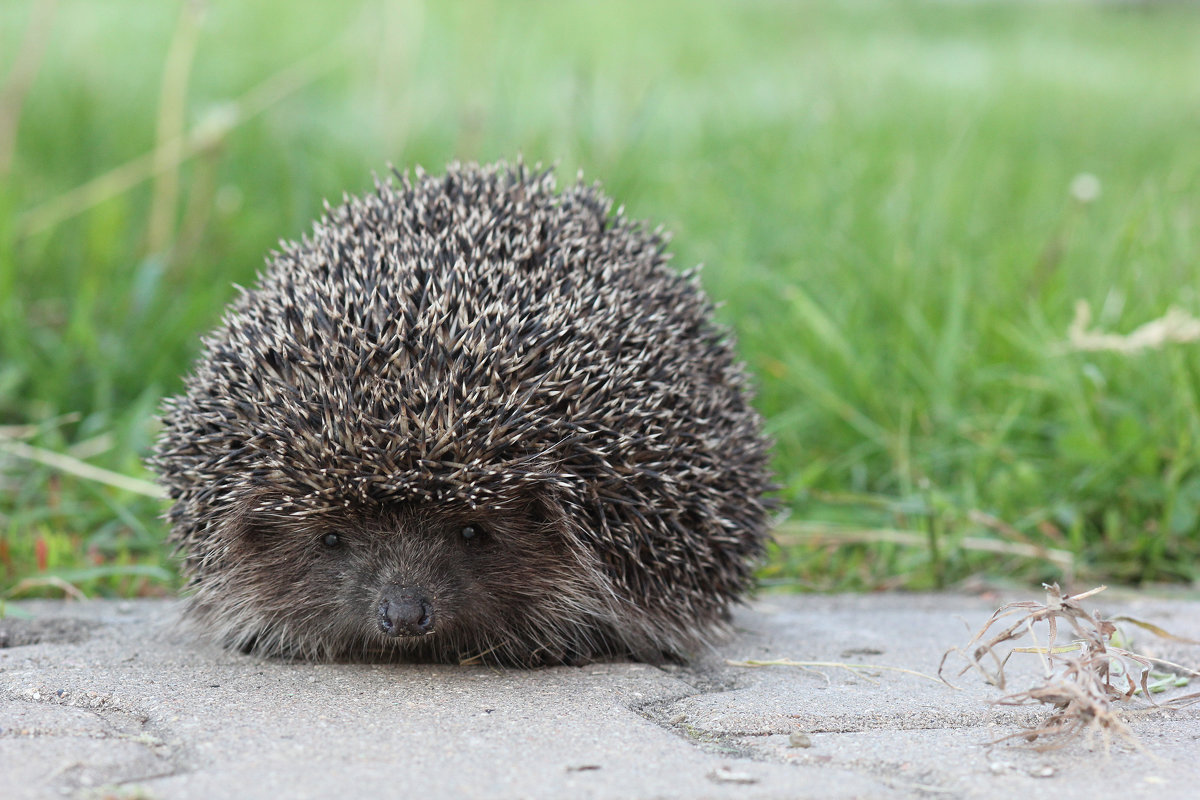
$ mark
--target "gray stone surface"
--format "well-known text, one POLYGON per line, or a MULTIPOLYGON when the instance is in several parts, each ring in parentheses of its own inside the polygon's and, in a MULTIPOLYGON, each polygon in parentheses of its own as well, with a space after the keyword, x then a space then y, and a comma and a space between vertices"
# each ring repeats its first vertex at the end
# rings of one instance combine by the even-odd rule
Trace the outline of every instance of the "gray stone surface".
MULTIPOLYGON (((970 673, 956 680, 959 690, 912 675, 882 669, 865 676, 838 668, 744 667, 727 661, 779 659, 882 665, 935 673, 944 650, 963 643, 999 603, 953 595, 767 596, 737 615, 737 636, 690 666, 662 668, 624 662, 528 671, 453 666, 283 663, 228 653, 194 640, 176 625, 173 602, 20 603, 28 618, 0 618, 0 797, 10 800, 50 797, 252 798, 256 797, 905 798, 1044 797, 1194 799, 1200 780, 1200 705, 1174 712, 1155 709, 1128 718, 1144 750, 1094 737, 1046 753, 998 740, 1039 717, 1039 710, 988 705, 997 692, 970 673), (793 734, 806 734, 809 746, 795 746, 793 734)), ((1100 596, 1093 605, 1155 622, 1180 635, 1200 638, 1200 603, 1100 596)), ((1140 634, 1138 642, 1196 667, 1200 648, 1162 643, 1140 634)), ((1013 673, 1036 676, 1036 656, 1013 673)))

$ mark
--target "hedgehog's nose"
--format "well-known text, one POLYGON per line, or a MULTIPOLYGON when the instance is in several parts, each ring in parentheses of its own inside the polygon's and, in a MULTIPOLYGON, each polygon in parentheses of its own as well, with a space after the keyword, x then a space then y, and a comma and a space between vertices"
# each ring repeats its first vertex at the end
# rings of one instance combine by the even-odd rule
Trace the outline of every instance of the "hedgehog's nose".
POLYGON ((382 593, 377 611, 377 623, 383 633, 390 636, 419 636, 433 633, 434 623, 433 606, 423 588, 389 585, 382 593))

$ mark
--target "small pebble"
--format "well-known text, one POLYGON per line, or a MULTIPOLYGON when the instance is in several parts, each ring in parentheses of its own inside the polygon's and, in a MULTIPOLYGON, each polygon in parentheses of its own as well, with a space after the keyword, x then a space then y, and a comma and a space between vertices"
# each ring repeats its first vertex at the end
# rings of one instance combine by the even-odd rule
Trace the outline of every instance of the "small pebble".
POLYGON ((791 747, 808 748, 812 746, 812 742, 810 736, 803 732, 796 731, 791 733, 789 736, 789 746, 791 747))
POLYGON ((722 766, 707 775, 708 778, 718 783, 753 784, 758 782, 758 779, 748 773, 737 771, 727 766, 722 766))

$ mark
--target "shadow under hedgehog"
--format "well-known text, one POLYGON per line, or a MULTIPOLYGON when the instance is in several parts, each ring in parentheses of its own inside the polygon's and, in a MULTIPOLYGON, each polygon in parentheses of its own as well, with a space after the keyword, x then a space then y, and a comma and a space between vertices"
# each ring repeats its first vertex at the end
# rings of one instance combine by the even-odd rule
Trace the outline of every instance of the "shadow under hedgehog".
POLYGON ((327 211, 309 235, 273 254, 254 288, 242 291, 204 346, 182 395, 165 401, 163 430, 151 461, 173 503, 167 515, 190 582, 186 614, 217 641, 244 651, 297 658, 487 662, 523 666, 584 662, 597 658, 686 659, 724 628, 729 606, 747 593, 766 538, 771 482, 760 418, 749 404, 746 376, 694 275, 666 267, 665 237, 625 218, 597 188, 580 183, 557 193, 552 173, 500 165, 451 165, 443 177, 404 175, 327 211))

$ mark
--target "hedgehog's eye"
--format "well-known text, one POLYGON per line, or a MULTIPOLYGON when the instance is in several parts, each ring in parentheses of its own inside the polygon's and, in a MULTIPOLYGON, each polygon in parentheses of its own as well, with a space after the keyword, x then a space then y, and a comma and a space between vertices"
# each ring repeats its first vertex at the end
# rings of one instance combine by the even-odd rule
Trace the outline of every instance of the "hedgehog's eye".
POLYGON ((342 542, 342 538, 337 532, 331 532, 326 534, 322 537, 321 542, 326 548, 335 549, 341 546, 342 542))
POLYGON ((481 526, 474 524, 468 524, 461 527, 459 532, 461 537, 465 541, 476 541, 480 539, 484 532, 481 526))

